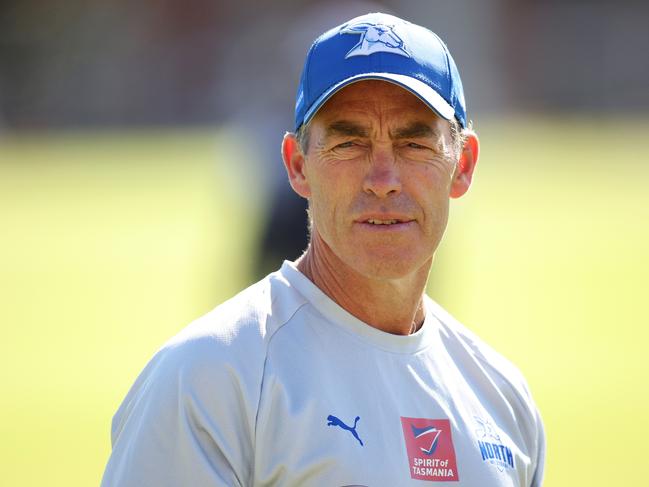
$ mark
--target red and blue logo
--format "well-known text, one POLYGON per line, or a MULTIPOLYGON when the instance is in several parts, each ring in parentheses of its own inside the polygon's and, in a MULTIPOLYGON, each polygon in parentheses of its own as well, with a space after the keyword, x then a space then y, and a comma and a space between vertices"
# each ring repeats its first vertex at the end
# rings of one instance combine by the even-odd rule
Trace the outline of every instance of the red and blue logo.
POLYGON ((414 479, 434 481, 459 481, 455 451, 452 440, 450 421, 446 419, 433 419, 400 417, 408 456, 408 463, 411 476, 414 479))

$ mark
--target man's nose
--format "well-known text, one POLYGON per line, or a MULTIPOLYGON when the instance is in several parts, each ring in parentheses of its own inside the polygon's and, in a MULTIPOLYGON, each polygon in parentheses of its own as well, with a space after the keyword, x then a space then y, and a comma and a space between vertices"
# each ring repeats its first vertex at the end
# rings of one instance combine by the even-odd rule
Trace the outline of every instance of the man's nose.
POLYGON ((381 198, 391 195, 395 195, 400 193, 402 188, 400 170, 392 150, 373 150, 367 173, 363 183, 363 189, 367 194, 371 193, 381 198))

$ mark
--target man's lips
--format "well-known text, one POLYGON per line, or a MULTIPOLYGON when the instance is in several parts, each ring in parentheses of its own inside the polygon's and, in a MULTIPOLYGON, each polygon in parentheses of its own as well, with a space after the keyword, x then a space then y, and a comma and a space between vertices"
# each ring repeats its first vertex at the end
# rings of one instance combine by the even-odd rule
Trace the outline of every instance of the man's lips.
POLYGON ((369 227, 396 228, 399 227, 405 227, 414 222, 415 220, 407 215, 386 213, 379 214, 371 214, 363 215, 355 219, 354 222, 361 225, 369 227))
POLYGON ((360 223, 366 223, 374 221, 377 222, 395 222, 400 223, 409 222, 415 219, 410 216, 405 214, 393 212, 375 212, 370 213, 365 213, 360 215, 354 219, 355 222, 360 223))

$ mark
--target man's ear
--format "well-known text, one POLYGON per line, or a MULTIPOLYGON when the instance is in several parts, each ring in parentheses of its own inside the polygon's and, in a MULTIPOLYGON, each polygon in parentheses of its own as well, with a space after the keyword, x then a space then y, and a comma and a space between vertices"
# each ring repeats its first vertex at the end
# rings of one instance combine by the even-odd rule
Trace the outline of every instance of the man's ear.
POLYGON ((297 194, 305 198, 309 198, 311 194, 305 172, 305 157, 296 138, 295 134, 287 132, 284 136, 281 149, 284 164, 287 172, 290 185, 297 194))
POLYGON ((479 149, 479 141, 477 136, 472 130, 465 134, 465 140, 460 157, 453 176, 453 180, 451 186, 450 196, 453 198, 458 198, 464 195, 468 190, 470 186, 475 168, 478 161, 479 149))

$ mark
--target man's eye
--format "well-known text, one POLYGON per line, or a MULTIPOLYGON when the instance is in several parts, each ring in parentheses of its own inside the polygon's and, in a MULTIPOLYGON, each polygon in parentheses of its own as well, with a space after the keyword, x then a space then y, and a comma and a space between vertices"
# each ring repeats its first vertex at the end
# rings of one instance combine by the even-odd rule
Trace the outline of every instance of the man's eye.
POLYGON ((337 145, 336 148, 350 148, 354 146, 356 144, 352 141, 348 141, 337 145))
POLYGON ((426 147, 416 143, 412 142, 410 143, 409 143, 406 145, 410 148, 417 149, 426 149, 426 147))

